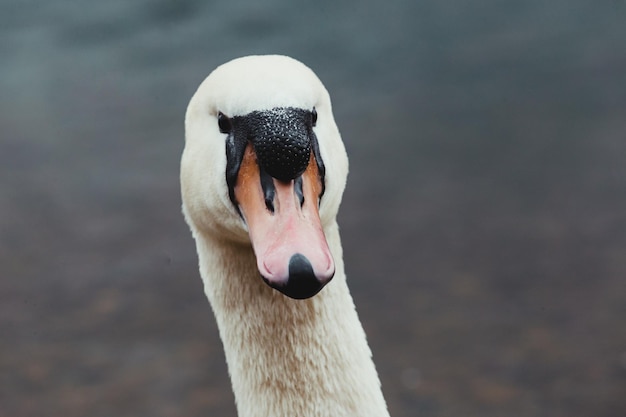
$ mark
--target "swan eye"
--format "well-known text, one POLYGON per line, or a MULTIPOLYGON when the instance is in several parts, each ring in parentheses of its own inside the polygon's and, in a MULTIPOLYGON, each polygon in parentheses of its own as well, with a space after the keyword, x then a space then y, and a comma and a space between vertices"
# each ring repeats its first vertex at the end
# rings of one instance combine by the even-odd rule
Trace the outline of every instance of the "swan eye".
POLYGON ((225 133, 227 134, 231 132, 232 130, 232 124, 230 118, 222 113, 223 112, 219 112, 217 119, 218 119, 218 126, 221 133, 225 133))
POLYGON ((311 116, 312 126, 316 126, 317 119, 318 117, 317 112, 315 108, 313 108, 311 116))

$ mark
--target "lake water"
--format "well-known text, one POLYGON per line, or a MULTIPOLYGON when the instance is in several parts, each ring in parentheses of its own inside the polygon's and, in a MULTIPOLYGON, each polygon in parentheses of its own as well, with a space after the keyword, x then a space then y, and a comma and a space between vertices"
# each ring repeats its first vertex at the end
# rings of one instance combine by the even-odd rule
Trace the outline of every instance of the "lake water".
POLYGON ((314 69, 330 91, 336 117, 351 159, 351 172, 340 216, 349 283, 372 347, 391 413, 395 416, 523 416, 614 417, 626 415, 626 4, 622 1, 443 1, 287 2, 120 1, 96 2, 3 0, 0 5, 0 416, 234 416, 235 410, 217 330, 199 278, 194 245, 180 214, 178 174, 185 106, 199 83, 216 66, 236 56, 275 52, 296 57, 314 69))

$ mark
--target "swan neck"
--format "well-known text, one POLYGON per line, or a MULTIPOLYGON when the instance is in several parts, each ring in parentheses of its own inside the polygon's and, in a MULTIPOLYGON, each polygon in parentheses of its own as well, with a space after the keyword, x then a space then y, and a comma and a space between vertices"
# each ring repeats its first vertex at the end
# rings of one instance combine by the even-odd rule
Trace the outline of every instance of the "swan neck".
POLYGON ((347 287, 337 226, 333 225, 325 231, 336 265, 335 277, 318 295, 305 300, 293 300, 266 285, 259 276, 251 246, 219 241, 206 236, 196 236, 201 271, 207 296, 214 311, 225 352, 239 416, 364 416, 389 416, 365 334, 356 312, 352 298, 347 287))

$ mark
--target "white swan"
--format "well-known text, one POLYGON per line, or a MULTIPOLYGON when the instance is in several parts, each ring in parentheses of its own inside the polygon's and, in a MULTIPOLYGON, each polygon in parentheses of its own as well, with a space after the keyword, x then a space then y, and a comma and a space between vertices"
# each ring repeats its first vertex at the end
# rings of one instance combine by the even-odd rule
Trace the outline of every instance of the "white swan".
POLYGON ((239 416, 334 416, 389 416, 366 338, 346 283, 336 216, 344 188, 348 169, 347 156, 333 117, 329 95, 319 79, 308 67, 291 58, 272 55, 239 58, 218 67, 203 82, 189 103, 185 119, 186 139, 181 164, 181 183, 184 215, 195 239, 205 291, 214 311, 223 343, 239 416))

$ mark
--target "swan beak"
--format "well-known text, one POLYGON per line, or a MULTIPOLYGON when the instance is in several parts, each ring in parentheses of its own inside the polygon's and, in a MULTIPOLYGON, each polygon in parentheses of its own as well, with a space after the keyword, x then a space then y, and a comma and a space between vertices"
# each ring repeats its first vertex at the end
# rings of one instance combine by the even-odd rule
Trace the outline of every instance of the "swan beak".
POLYGON ((235 196, 246 224, 257 261, 258 270, 266 283, 289 297, 296 299, 305 299, 314 296, 332 279, 335 271, 335 265, 321 225, 318 209, 322 186, 315 160, 312 153, 307 167, 301 177, 286 182, 271 177, 260 169, 253 146, 248 144, 242 160, 235 188, 235 196))

